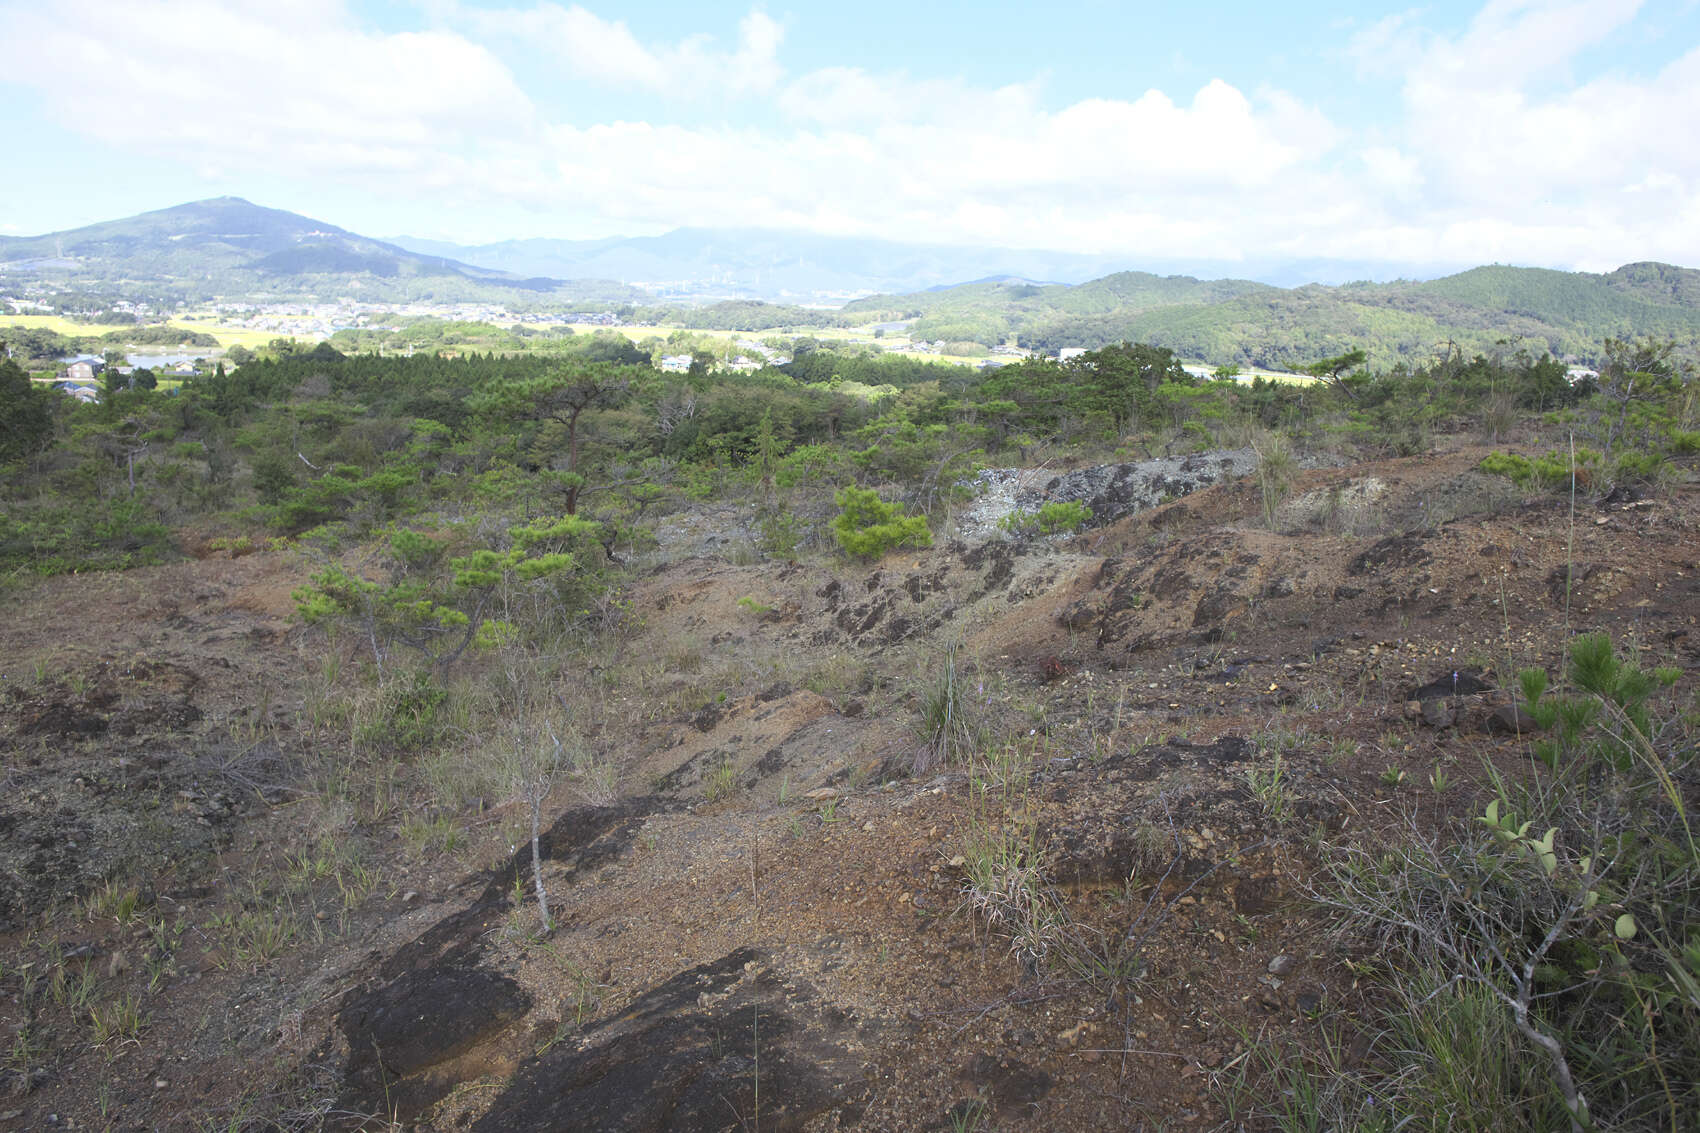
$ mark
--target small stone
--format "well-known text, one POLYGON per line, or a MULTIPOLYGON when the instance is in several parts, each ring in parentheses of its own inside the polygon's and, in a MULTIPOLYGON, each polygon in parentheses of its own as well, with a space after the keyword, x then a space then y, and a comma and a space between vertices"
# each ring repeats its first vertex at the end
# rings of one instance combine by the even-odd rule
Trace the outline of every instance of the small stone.
POLYGON ((411 890, 407 890, 402 896, 403 903, 411 903, 418 900, 420 895, 417 891, 411 890))
POLYGON ((155 1089, 165 1089, 169 1087, 168 1081, 164 1079, 156 1079, 153 1084, 155 1089))
POLYGON ((1281 954, 1272 958, 1267 965, 1267 973, 1280 977, 1284 977, 1293 971, 1297 963, 1296 957, 1289 954, 1281 954))
POLYGON ((1424 724, 1435 729, 1450 727, 1454 721, 1454 714, 1447 706, 1445 701, 1437 699, 1421 702, 1421 716, 1424 724))

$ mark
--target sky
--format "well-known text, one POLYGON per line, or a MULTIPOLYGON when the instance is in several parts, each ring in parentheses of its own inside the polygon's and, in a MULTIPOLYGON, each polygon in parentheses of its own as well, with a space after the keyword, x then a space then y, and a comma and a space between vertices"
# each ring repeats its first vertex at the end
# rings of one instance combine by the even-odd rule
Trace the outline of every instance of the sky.
POLYGON ((0 0, 0 118, 9 144, 0 189, 0 235, 34 235, 227 193, 375 236, 408 235, 464 242, 657 234, 680 226, 753 226, 917 242, 1046 249, 1166 260, 1336 259, 1418 265, 1502 262, 1596 271, 1647 258, 1700 267, 1700 0, 1497 0, 1381 8, 1332 0, 1178 5, 1081 0, 839 4, 520 0, 0 0))

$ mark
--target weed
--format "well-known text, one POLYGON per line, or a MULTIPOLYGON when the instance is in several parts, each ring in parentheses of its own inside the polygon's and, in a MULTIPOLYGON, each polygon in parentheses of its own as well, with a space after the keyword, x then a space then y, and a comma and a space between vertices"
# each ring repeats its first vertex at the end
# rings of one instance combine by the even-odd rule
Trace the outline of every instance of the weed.
POLYGON ((984 1099, 976 1098, 958 1104, 949 1110, 950 1133, 976 1133, 985 1127, 988 1116, 988 1107, 984 1099))
POLYGON ((1044 880, 1043 861, 1030 829, 979 824, 970 829, 961 851, 963 905, 984 920, 991 929, 1008 935, 1010 953, 1029 975, 1036 975, 1057 950, 1065 946, 1070 920, 1060 899, 1044 880))
POLYGON ((87 920, 113 919, 123 926, 131 923, 136 917, 140 904, 139 890, 134 885, 124 885, 114 880, 110 880, 89 893, 82 901, 83 914, 87 920))
POLYGON ((1292 812, 1292 800, 1290 788, 1284 780, 1283 756, 1278 750, 1271 765, 1268 769, 1248 768, 1245 775, 1248 788, 1263 810, 1265 817, 1278 824, 1284 824, 1292 812))
POLYGON ((1293 476, 1297 469, 1297 461, 1291 447, 1284 434, 1278 432, 1260 431, 1252 445, 1258 460, 1256 474, 1264 521, 1273 530, 1276 525, 1276 511, 1290 489, 1293 476))
POLYGON ((923 689, 921 701, 921 745, 916 754, 914 770, 920 774, 961 761, 980 744, 980 729, 975 725, 966 682, 957 664, 958 645, 953 644, 947 647, 942 665, 930 684, 923 689))
POLYGON ((105 1046, 112 1042, 135 1039, 146 1022, 138 999, 129 992, 118 999, 103 1005, 92 1005, 89 1010, 93 1041, 98 1046, 105 1046))
POLYGON ((322 850, 317 853, 303 853, 286 856, 286 880, 290 888, 298 891, 306 888, 312 884, 333 877, 336 868, 334 858, 322 850))
POLYGON ((425 856, 437 853, 450 853, 463 844, 465 835, 459 825, 446 815, 416 815, 408 815, 403 821, 399 831, 404 842, 415 856, 425 856))
POLYGON ((224 964, 236 964, 257 969, 279 956, 286 950, 296 935, 296 924, 281 908, 274 908, 223 914, 214 918, 212 925, 224 939, 224 964))
POLYGON ((728 758, 719 763, 707 779, 705 794, 708 802, 717 802, 730 797, 738 788, 737 768, 728 758))
POLYGON ((381 879, 378 869, 359 863, 352 863, 336 871, 335 878, 345 911, 352 911, 360 906, 376 889, 381 879))

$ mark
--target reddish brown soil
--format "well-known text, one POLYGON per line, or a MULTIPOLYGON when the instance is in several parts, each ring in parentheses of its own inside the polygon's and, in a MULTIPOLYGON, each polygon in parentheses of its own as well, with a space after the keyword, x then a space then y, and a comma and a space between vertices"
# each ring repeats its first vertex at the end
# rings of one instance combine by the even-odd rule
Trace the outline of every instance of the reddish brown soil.
POLYGON ((1355 1018, 1354 978, 1302 897, 1329 844, 1471 811, 1486 761, 1522 774, 1527 741, 1481 731, 1520 666, 1556 666, 1569 634, 1597 628, 1691 674, 1700 650, 1700 493, 1687 481, 1642 501, 1512 501, 1472 471, 1481 454, 1466 448, 1425 458, 1301 474, 1295 499, 1376 480, 1378 495, 1361 515, 1288 509, 1286 530, 1268 530, 1253 485, 1218 486, 1060 545, 948 544, 860 568, 833 561, 746 566, 695 558, 655 568, 632 587, 636 623, 584 679, 605 682, 608 709, 595 743, 619 767, 622 802, 597 809, 564 782, 547 801, 546 875, 560 926, 547 941, 526 940, 524 808, 510 799, 452 818, 469 842, 451 853, 413 853, 395 832, 397 813, 328 815, 299 771, 328 739, 307 714, 326 645, 286 620, 305 562, 278 552, 43 582, 15 593, 0 639, 7 829, 33 832, 7 852, 15 904, 0 940, 0 1044, 34 1046, 10 1061, 0 1127, 176 1128, 252 1115, 294 1127, 415 1123, 428 1128, 1209 1128, 1223 1119, 1212 1079, 1241 1065, 1246 1044, 1355 1018), (1025 815, 1080 943, 1121 963, 1110 976, 1019 964, 1006 937, 964 911, 959 856, 972 831, 1025 815), (376 882, 350 899, 322 877, 286 892, 297 935, 273 957, 238 959, 221 942, 218 917, 283 900, 284 853, 312 848, 326 832, 362 845, 376 882), (917 721, 953 645, 974 720, 1026 769, 988 796, 969 789, 987 767, 928 766, 917 721), (41 982, 55 966, 92 982, 95 1005, 133 997, 146 1017, 139 1035, 97 1046, 88 1013, 41 982), (144 907, 124 925, 75 904, 110 876, 144 885, 144 907), (1437 698, 1455 722, 1433 728, 1410 704, 1414 690, 1457 673, 1480 677, 1489 692, 1437 698), (1270 816, 1246 784, 1284 738, 1290 816, 1270 816), (148 919, 183 926, 172 964, 152 977, 148 919))

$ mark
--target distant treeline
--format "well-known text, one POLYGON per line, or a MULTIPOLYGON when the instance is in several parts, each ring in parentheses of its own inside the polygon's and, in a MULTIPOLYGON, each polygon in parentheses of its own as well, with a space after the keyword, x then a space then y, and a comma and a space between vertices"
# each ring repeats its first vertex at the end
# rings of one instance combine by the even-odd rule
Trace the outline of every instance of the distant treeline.
POLYGON ((1687 345, 1700 344, 1700 271, 1644 262, 1603 275, 1494 266, 1431 281, 1280 289, 1244 280, 1213 281, 1125 272, 1075 287, 986 282, 913 295, 875 297, 850 304, 844 311, 861 318, 914 318, 910 333, 918 338, 974 341, 987 346, 1011 340, 1044 353, 1070 347, 1094 349, 1124 341, 1146 342, 1210 364, 1292 369, 1322 357, 1361 347, 1374 366, 1419 365, 1454 354, 1522 349, 1598 362, 1603 341, 1649 335, 1687 345))
POLYGON ((861 321, 838 312, 748 300, 728 300, 700 307, 658 306, 637 308, 633 317, 636 322, 673 324, 697 329, 754 332, 765 330, 854 326, 861 321))

